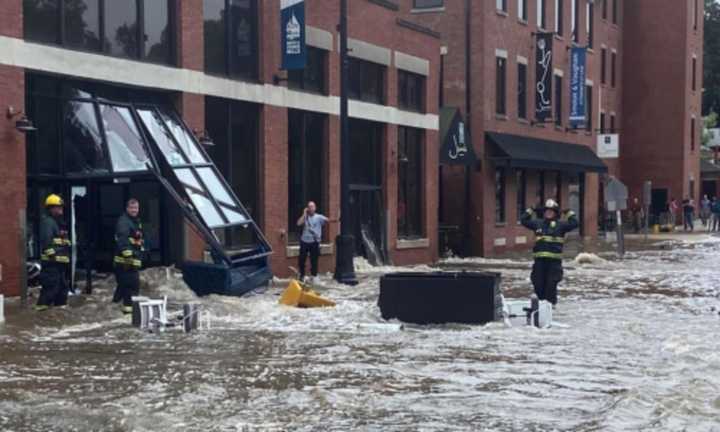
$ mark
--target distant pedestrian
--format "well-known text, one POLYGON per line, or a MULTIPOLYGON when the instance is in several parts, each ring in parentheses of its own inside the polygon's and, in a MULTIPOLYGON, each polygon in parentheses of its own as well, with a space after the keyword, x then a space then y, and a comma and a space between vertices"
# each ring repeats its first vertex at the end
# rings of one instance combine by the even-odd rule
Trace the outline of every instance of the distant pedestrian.
POLYGON ((677 224, 677 214, 679 210, 679 205, 676 199, 673 197, 668 205, 668 208, 670 217, 669 224, 671 225, 671 229, 674 231, 677 224))
POLYGON ((635 233, 639 233, 641 229, 644 225, 643 223, 644 217, 644 210, 638 198, 634 198, 630 208, 633 228, 635 233))
POLYGON ((688 198, 683 201, 683 223, 685 231, 694 231, 694 227, 693 220, 695 207, 694 206, 694 201, 688 198))
POLYGON ((701 221, 704 227, 707 227, 711 216, 711 202, 706 194, 704 195, 701 201, 700 208, 700 215, 701 221))
POLYGON ((714 196, 711 208, 712 216, 711 231, 718 231, 720 228, 720 199, 714 196))
POLYGON ((308 253, 310 256, 311 274, 314 279, 318 273, 318 260, 320 252, 320 244, 322 237, 322 231, 323 227, 329 220, 327 217, 316 212, 316 206, 314 202, 310 201, 300 217, 297 221, 297 226, 303 226, 303 231, 300 239, 299 270, 300 281, 303 281, 305 277, 305 266, 308 253))

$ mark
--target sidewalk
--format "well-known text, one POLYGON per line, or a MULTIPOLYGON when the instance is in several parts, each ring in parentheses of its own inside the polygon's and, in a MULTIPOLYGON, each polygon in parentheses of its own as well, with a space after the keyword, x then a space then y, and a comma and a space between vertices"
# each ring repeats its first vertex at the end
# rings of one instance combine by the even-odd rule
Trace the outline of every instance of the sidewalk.
MULTIPOLYGON (((720 233, 714 232, 708 232, 703 228, 695 230, 694 232, 687 232, 680 230, 673 232, 659 233, 657 234, 649 233, 647 237, 649 241, 662 241, 671 240, 687 242, 704 242, 709 240, 713 240, 717 241, 720 237, 720 233)), ((645 235, 641 233, 639 234, 629 234, 625 233, 625 239, 630 240, 645 240, 645 235)))

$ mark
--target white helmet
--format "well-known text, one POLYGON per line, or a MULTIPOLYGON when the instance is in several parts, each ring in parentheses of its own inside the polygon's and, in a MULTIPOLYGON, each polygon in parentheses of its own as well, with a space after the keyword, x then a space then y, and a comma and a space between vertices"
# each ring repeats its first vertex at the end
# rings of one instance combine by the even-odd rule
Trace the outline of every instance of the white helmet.
POLYGON ((545 204, 545 210, 552 210, 556 212, 557 214, 560 211, 558 203, 553 199, 548 199, 545 204))

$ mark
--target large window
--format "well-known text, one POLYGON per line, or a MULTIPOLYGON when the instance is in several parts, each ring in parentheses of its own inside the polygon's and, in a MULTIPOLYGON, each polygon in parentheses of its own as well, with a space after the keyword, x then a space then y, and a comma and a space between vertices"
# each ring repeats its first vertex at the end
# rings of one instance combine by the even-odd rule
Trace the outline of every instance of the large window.
POLYGON ((316 93, 327 94, 326 77, 326 66, 327 52, 321 49, 311 47, 307 47, 307 63, 304 69, 288 70, 288 87, 292 89, 302 90, 316 93))
POLYGON ((586 28, 588 44, 588 48, 593 48, 594 38, 594 4, 588 2, 586 6, 586 28))
POLYGON ((495 173, 495 222, 499 224, 506 222, 505 193, 505 172, 504 168, 496 168, 495 173))
POLYGON ((527 65, 522 63, 518 63, 518 90, 517 94, 518 118, 523 119, 527 119, 527 65))
POLYGON ((507 59, 502 57, 496 57, 496 113, 504 116, 507 112, 506 105, 506 79, 507 59))
POLYGON ((384 164, 383 147, 384 125, 380 123, 362 120, 351 119, 350 124, 350 133, 349 135, 351 158, 353 162, 350 172, 351 182, 354 185, 375 186, 379 187, 383 185, 383 170, 384 164))
POLYGON ((25 38, 30 41, 55 44, 72 48, 117 56, 168 64, 173 62, 174 39, 173 35, 174 13, 172 5, 176 3, 171 0, 24 0, 23 5, 25 38))
POLYGON ((555 105, 555 123, 558 127, 563 125, 563 77, 559 75, 555 75, 555 81, 554 85, 555 99, 554 103, 555 105))
POLYGON ((444 0, 414 0, 413 3, 413 7, 417 9, 436 8, 443 7, 444 5, 444 0))
POLYGON ((418 238, 423 237, 422 211, 423 187, 423 152, 422 147, 423 132, 419 129, 404 127, 398 127, 398 196, 397 219, 397 230, 399 238, 418 238))
MULTIPOLYGON (((219 171, 228 182, 232 190, 245 207, 250 216, 254 219, 259 219, 259 185, 258 133, 259 111, 257 105, 212 97, 205 97, 205 126, 215 145, 207 148, 208 154, 215 163, 219 171)), ((220 232, 221 240, 226 247, 236 248, 254 241, 251 233, 241 227, 233 227, 220 232)))
POLYGON ((350 58, 349 95, 350 98, 372 103, 381 104, 385 104, 385 67, 379 64, 374 63, 354 58, 350 58))
POLYGON ((571 0, 571 25, 572 41, 578 44, 579 40, 579 30, 580 32, 579 25, 579 0, 571 0))
POLYGON ((527 22, 528 20, 528 0, 518 0, 518 19, 522 21, 523 22, 527 22))
POLYGON ((496 8, 498 11, 507 12, 507 0, 496 0, 496 8))
POLYGON ((326 116, 309 112, 294 110, 288 110, 288 117, 288 240, 293 243, 299 242, 300 233, 296 221, 309 201, 315 201, 318 211, 326 215, 328 214, 325 197, 325 184, 326 172, 325 168, 326 142, 326 116))
POLYGON ((587 84, 586 89, 586 132, 593 132, 593 87, 587 84))
POLYGON ((564 0, 555 0, 555 30, 558 36, 562 36, 564 32, 564 0))
POLYGON ((540 29, 546 29, 546 0, 537 0, 537 27, 540 29))
POLYGON ((398 102, 401 109, 419 112, 425 112, 425 77, 421 75, 401 70, 399 70, 398 73, 399 86, 398 91, 398 102))
POLYGON ((527 183, 527 178, 525 170, 517 170, 516 173, 516 213, 517 221, 520 222, 520 220, 526 207, 527 183))
POLYGON ((226 75, 243 79, 254 80, 258 75, 258 21, 257 0, 203 0, 205 61, 205 71, 213 74, 226 75))

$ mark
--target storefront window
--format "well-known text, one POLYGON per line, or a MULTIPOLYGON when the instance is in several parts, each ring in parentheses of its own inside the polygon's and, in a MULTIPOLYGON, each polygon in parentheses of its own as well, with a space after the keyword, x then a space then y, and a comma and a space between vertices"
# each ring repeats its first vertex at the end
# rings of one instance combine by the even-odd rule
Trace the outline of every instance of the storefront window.
POLYGON ((399 95, 398 102, 401 109, 409 110, 419 112, 425 112, 425 77, 421 75, 400 70, 398 71, 399 87, 398 91, 399 95))
POLYGON ((350 63, 349 68, 350 72, 349 81, 349 98, 379 104, 384 104, 385 100, 385 67, 379 64, 374 63, 354 58, 350 58, 350 63))
POLYGON ((101 46, 100 31, 100 0, 66 1, 63 2, 64 27, 65 31, 64 40, 67 45, 71 47, 91 51, 99 51, 101 46))
POLYGON ((383 124, 361 120, 350 120, 350 134, 351 159, 353 162, 351 169, 351 184, 362 185, 382 186, 383 182, 382 170, 384 159, 382 152, 383 144, 383 124))
POLYGON ((248 79, 256 79, 258 72, 258 27, 257 0, 204 0, 205 68, 206 72, 248 79))
POLYGON ((89 102, 69 101, 65 104, 64 123, 63 127, 64 137, 65 168, 67 173, 101 173, 109 171, 109 161, 103 145, 94 105, 89 102))
POLYGON ((422 140, 423 136, 422 130, 413 128, 398 127, 398 196, 397 219, 397 229, 398 237, 407 239, 423 237, 422 212, 423 186, 422 180, 423 162, 422 140))
POLYGON ((100 109, 107 142, 110 153, 113 169, 114 172, 143 171, 148 168, 149 157, 144 147, 142 138, 129 109, 125 107, 101 104, 100 109))
POLYGON ((324 198, 325 148, 326 136, 325 132, 326 116, 297 110, 288 110, 288 181, 289 185, 288 206, 288 237, 291 242, 298 242, 300 233, 296 221, 309 201, 314 201, 319 211, 325 214, 327 210, 324 198))

